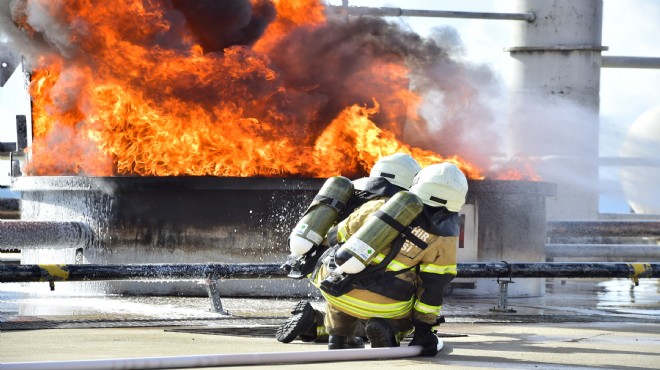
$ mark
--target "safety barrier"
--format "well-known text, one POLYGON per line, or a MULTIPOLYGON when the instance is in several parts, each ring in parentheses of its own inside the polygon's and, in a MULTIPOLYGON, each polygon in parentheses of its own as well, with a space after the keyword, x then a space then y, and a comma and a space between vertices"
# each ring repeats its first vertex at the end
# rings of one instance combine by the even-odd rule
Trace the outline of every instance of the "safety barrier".
MULTIPOLYGON (((48 282, 53 290, 56 281, 133 280, 155 279, 160 280, 201 280, 205 282, 213 311, 225 315, 217 287, 217 279, 251 279, 285 277, 286 273, 279 264, 230 264, 206 263, 204 264, 144 264, 122 265, 55 265, 51 264, 37 265, 0 265, 0 283, 19 282, 48 282)), ((496 278, 500 286, 498 306, 493 310, 504 312, 516 312, 507 307, 507 287, 512 278, 630 278, 638 285, 638 278, 660 278, 660 263, 575 263, 557 262, 535 263, 510 263, 504 261, 484 263, 458 263, 456 276, 476 278, 496 278)))
MULTIPOLYGON (((285 277, 287 273, 281 269, 279 264, 256 264, 240 263, 232 264, 210 263, 199 263, 197 264, 138 264, 116 265, 77 264, 61 265, 54 264, 32 265, 0 265, 0 283, 15 282, 91 281, 96 280, 138 280, 146 279, 169 280, 237 279, 285 277)), ((503 262, 473 263, 459 263, 457 267, 458 277, 479 278, 630 278, 635 279, 643 277, 660 278, 660 263, 577 262, 513 263, 503 262)))

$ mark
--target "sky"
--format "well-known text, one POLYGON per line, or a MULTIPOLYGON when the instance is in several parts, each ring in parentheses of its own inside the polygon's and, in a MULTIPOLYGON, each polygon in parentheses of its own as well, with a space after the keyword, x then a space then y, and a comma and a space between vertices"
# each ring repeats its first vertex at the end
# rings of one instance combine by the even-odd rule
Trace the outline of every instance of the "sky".
MULTIPOLYGON (((660 69, 647 69, 602 68, 601 73, 600 98, 600 157, 617 157, 627 131, 636 119, 651 108, 660 105, 660 69)), ((603 0, 603 20, 602 45, 610 48, 601 55, 611 56, 660 57, 660 1, 654 0, 603 0)), ((422 36, 426 36, 433 28, 448 26, 455 28, 464 45, 464 58, 471 62, 489 65, 500 75, 506 85, 508 77, 509 54, 502 49, 512 46, 510 34, 513 21, 498 20, 407 17, 395 19, 406 24, 422 36)), ((472 0, 468 1, 450 0, 423 1, 417 0, 396 1, 364 0, 349 0, 349 6, 389 7, 412 9, 507 13, 514 12, 515 1, 472 0)), ((613 167, 600 167, 600 213, 628 213, 629 209, 619 183, 618 170, 613 167)), ((333 5, 341 5, 341 0, 328 1, 333 5)))

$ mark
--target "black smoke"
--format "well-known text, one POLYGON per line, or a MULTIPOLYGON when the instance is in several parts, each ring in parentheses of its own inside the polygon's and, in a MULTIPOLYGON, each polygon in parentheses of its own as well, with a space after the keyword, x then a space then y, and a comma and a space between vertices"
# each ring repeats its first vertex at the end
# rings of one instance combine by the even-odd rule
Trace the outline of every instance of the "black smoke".
POLYGON ((220 52, 230 46, 238 45, 251 46, 261 37, 266 28, 276 18, 276 11, 272 2, 268 0, 258 0, 253 2, 246 0, 172 0, 173 7, 182 13, 187 21, 188 27, 197 38, 204 50, 210 52, 220 52))

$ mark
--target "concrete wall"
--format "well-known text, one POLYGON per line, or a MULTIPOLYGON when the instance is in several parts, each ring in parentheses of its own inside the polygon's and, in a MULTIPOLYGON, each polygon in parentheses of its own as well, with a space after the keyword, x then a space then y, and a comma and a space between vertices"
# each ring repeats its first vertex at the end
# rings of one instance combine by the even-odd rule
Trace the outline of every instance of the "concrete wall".
MULTIPOLYGON (((46 236, 42 248, 22 251, 23 264, 68 264, 79 263, 102 264, 163 263, 282 263, 289 253, 287 239, 293 227, 323 183, 322 179, 216 178, 212 177, 148 178, 24 177, 16 180, 15 187, 22 192, 22 218, 26 221, 77 221, 89 225, 93 234, 82 249, 82 256, 74 249, 49 249, 46 236)), ((467 201, 471 209, 471 217, 466 218, 464 244, 466 253, 459 253, 459 262, 485 262, 505 260, 509 262, 543 262, 545 239, 545 198, 555 194, 555 185, 541 182, 499 181, 471 181, 467 201)), ((64 284, 82 290, 110 293, 203 295, 206 288, 198 283, 180 282, 162 284, 114 281, 64 284)), ((306 280, 268 279, 253 281, 224 281, 220 283, 221 294, 265 296, 317 294, 306 280)), ((511 296, 543 296, 543 282, 531 281, 515 285, 511 296)), ((485 278, 476 288, 463 294, 482 295, 497 295, 497 284, 485 278)))

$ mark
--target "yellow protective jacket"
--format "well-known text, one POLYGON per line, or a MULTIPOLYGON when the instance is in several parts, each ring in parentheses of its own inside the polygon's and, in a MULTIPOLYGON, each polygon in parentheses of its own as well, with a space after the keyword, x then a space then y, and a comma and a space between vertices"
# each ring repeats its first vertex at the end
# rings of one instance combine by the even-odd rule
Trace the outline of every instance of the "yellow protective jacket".
MULTIPOLYGON (((387 266, 385 271, 389 278, 400 279, 397 284, 385 283, 365 289, 354 289, 338 297, 321 290, 324 297, 333 307, 352 316, 364 319, 375 317, 396 319, 413 317, 421 321, 434 324, 441 311, 442 303, 442 293, 445 287, 456 275, 456 253, 459 231, 459 221, 458 214, 450 211, 443 207, 432 207, 424 206, 422 213, 411 223, 412 233, 428 245, 424 250, 408 240, 399 239, 383 250, 371 263, 373 265, 382 262, 396 242, 402 244, 401 249, 387 266), (412 285, 412 296, 404 300, 398 300, 388 297, 388 291, 397 286, 401 287, 401 281, 412 285)), ((378 210, 387 199, 370 200, 356 210, 338 225, 337 240, 343 243, 360 228, 371 214, 378 210)), ((318 288, 321 282, 330 272, 331 266, 326 260, 313 280, 318 288)))

